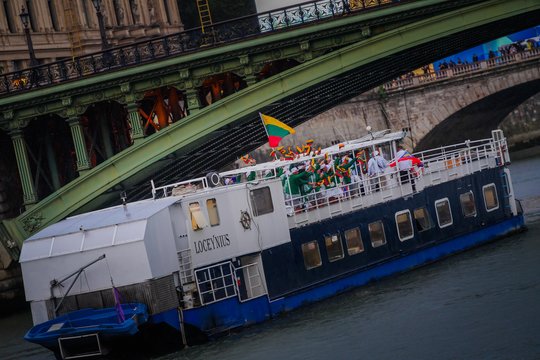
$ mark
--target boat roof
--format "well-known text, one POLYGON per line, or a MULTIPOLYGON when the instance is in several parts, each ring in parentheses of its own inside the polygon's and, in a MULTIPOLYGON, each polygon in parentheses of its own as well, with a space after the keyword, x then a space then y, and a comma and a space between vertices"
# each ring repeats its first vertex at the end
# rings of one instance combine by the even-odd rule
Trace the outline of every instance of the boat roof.
POLYGON ((28 238, 26 241, 29 242, 45 238, 55 237, 79 232, 108 227, 114 225, 118 225, 147 219, 163 209, 180 200, 176 197, 167 197, 169 198, 152 199, 148 199, 116 206, 69 217, 52 225, 49 226, 28 238))

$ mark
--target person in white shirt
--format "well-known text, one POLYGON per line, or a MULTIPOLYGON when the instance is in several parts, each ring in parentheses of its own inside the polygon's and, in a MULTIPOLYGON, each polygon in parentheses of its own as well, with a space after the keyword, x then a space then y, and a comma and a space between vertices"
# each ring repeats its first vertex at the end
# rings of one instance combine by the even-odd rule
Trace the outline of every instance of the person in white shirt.
POLYGON ((395 160, 389 165, 393 167, 397 165, 399 172, 399 179, 401 184, 407 183, 411 182, 413 192, 417 191, 416 190, 415 183, 414 179, 415 175, 413 168, 415 165, 419 168, 423 168, 423 163, 417 158, 413 156, 400 145, 399 144, 395 160))
POLYGON ((388 165, 388 161, 380 155, 379 151, 375 150, 372 154, 371 158, 368 162, 368 175, 371 180, 371 186, 372 190, 379 191, 381 187, 384 189, 386 185, 386 178, 384 174, 385 170, 388 165))

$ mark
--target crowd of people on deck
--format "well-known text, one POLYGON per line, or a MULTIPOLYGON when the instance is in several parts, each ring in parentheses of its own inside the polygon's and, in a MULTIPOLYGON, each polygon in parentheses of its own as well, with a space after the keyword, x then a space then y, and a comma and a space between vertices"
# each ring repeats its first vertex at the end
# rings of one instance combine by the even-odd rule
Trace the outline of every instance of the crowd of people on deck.
MULTIPOLYGON (((280 156, 276 158, 276 152, 272 154, 274 161, 284 161, 285 165, 265 170, 263 174, 259 174, 255 171, 251 171, 245 174, 243 179, 238 176, 225 178, 225 185, 244 181, 253 181, 259 178, 280 178, 283 186, 285 198, 288 204, 293 204, 296 210, 315 204, 319 205, 328 201, 332 202, 344 197, 367 194, 380 191, 388 188, 388 181, 387 177, 396 175, 400 184, 411 183, 413 191, 415 191, 415 180, 423 166, 422 162, 399 145, 395 158, 390 161, 382 154, 383 148, 360 149, 353 151, 321 156, 316 158, 312 155, 322 155, 317 150, 312 151, 312 141, 308 141, 307 147, 297 148, 299 152, 295 157, 290 154, 291 150, 277 149, 280 156), (300 162, 296 161, 286 161, 300 158, 299 154, 309 154, 308 159, 300 162)), ((255 160, 248 155, 241 158, 246 165, 255 165, 255 160)))

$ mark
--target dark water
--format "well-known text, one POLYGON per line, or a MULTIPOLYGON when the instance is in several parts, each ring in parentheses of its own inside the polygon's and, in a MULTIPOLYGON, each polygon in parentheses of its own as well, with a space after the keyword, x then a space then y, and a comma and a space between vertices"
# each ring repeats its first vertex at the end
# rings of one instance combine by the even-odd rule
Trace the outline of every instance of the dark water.
MULTIPOLYGON (((540 156, 515 162, 511 167, 516 195, 523 200, 529 231, 449 258, 422 268, 330 299, 206 344, 189 348, 157 359, 161 360, 230 359, 416 359, 540 359, 540 156)), ((25 312, 0 320, 0 359, 53 359, 48 352, 21 339, 31 324, 30 314, 25 312)))

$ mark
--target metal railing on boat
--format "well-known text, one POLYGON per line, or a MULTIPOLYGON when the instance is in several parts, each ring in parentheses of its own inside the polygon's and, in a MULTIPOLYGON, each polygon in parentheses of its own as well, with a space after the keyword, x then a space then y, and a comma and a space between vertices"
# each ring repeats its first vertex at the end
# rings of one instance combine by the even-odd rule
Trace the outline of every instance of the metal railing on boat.
POLYGON ((391 171, 372 178, 359 176, 349 184, 341 184, 329 189, 300 196, 287 196, 285 201, 290 228, 302 226, 344 214, 356 210, 418 193, 427 187, 436 185, 487 169, 502 166, 509 162, 509 157, 505 139, 500 130, 494 130, 492 138, 466 142, 447 146, 413 154, 425 165, 415 173, 409 172, 406 178, 401 177, 397 166, 391 171))

